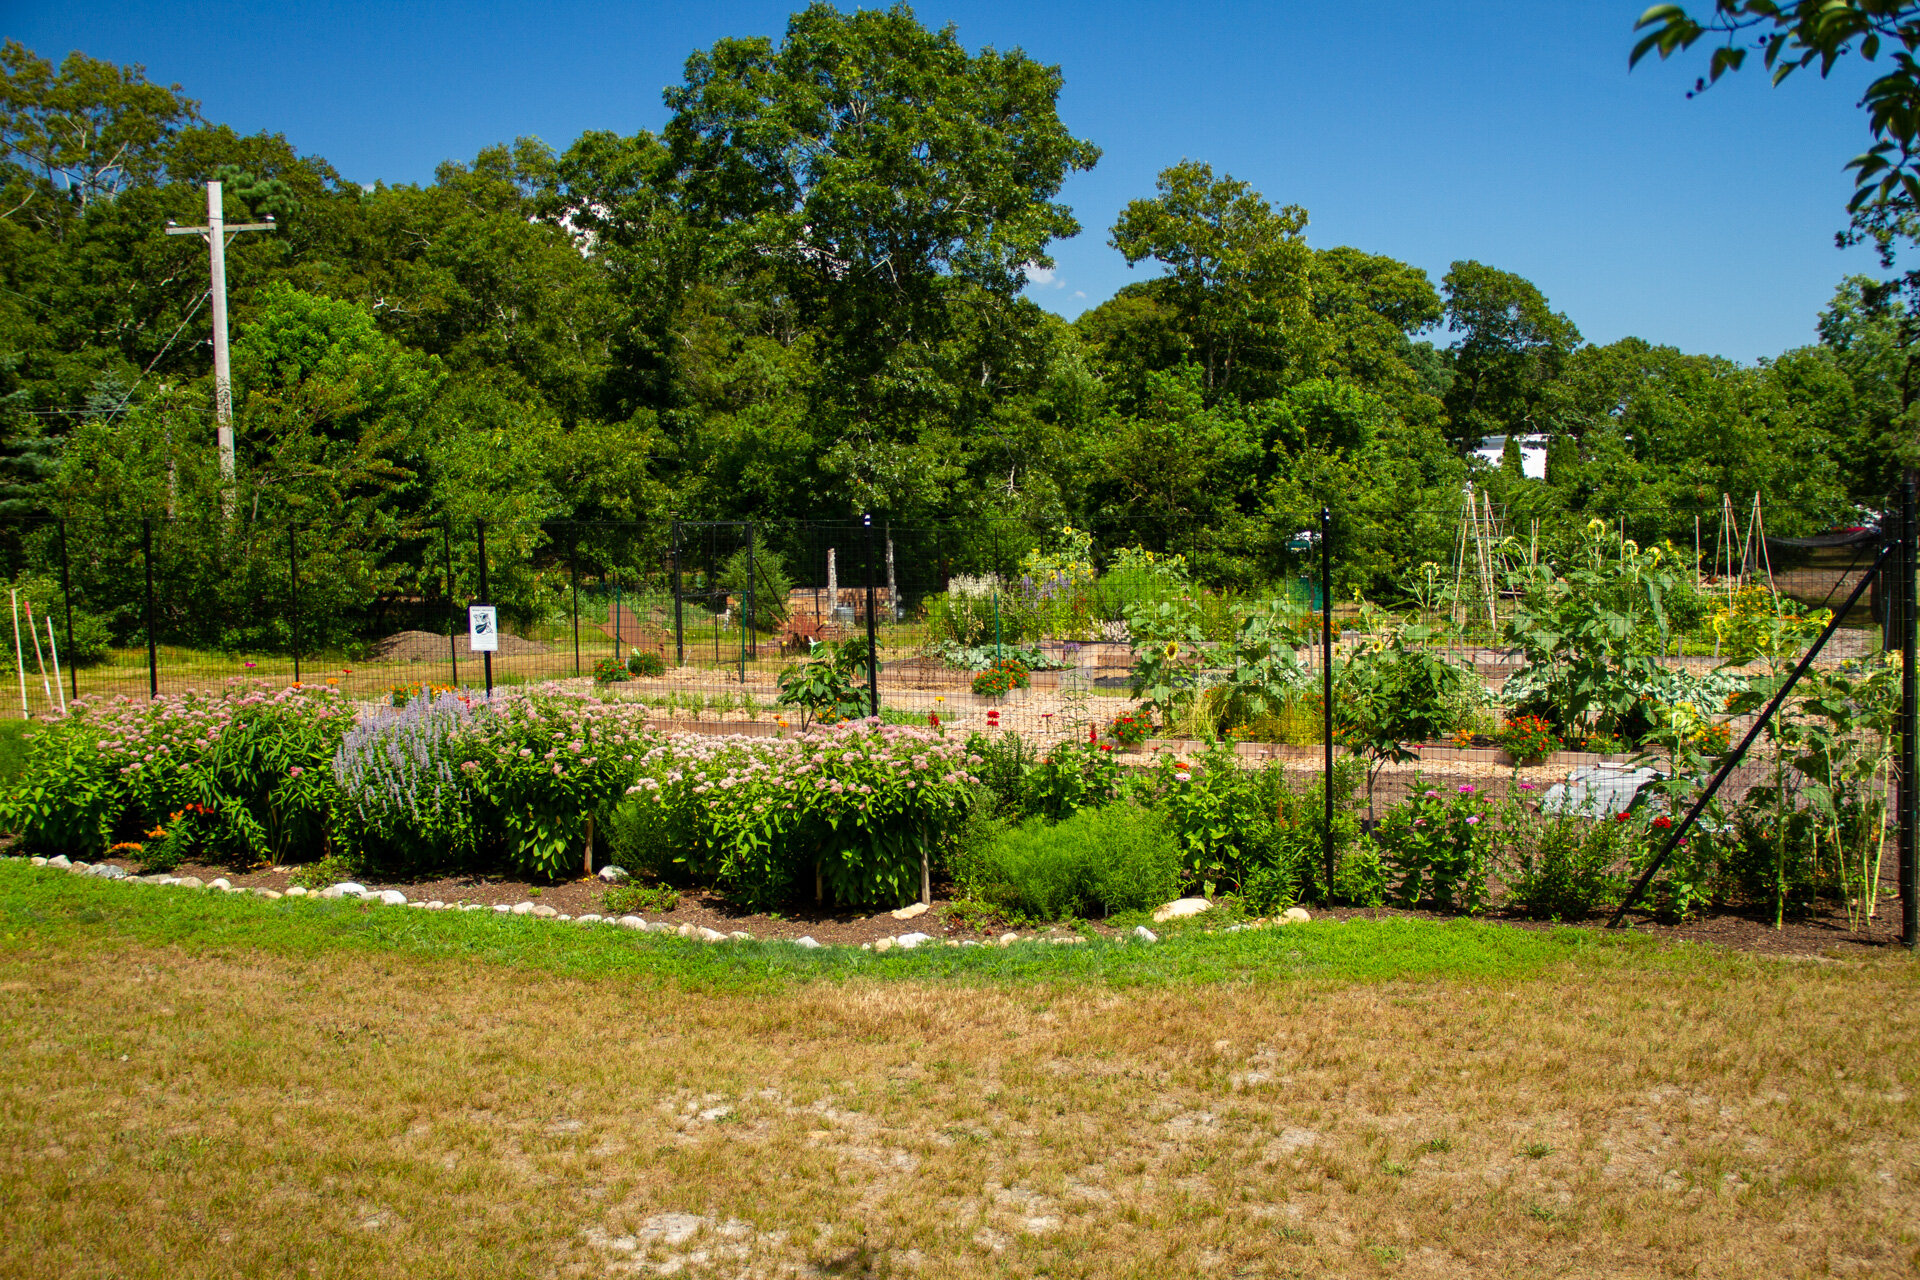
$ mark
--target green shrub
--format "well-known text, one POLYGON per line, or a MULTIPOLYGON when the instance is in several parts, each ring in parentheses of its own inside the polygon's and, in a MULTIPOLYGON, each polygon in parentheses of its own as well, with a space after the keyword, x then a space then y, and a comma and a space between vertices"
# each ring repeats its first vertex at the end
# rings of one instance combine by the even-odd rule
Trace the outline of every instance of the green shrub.
POLYGON ((1439 906, 1476 912, 1486 905, 1494 823, 1492 809, 1483 793, 1473 784, 1462 784, 1448 791, 1431 788, 1421 790, 1416 775, 1414 796, 1384 817, 1376 835, 1386 865, 1397 880, 1392 892, 1395 902, 1412 907, 1429 898, 1439 906))
POLYGON ((956 879, 970 895, 1012 914, 1041 921, 1151 908, 1176 896, 1179 885, 1179 855, 1162 816, 1132 804, 1118 804, 1094 809, 1083 809, 1058 824, 1035 818, 1001 832, 957 871, 956 879))
POLYGON ((1369 838, 1362 838, 1337 854, 1332 896, 1333 900, 1363 907, 1379 907, 1386 901, 1386 870, 1382 862, 1379 847, 1369 838))
MULTIPOLYGON (((1296 898, 1320 881, 1326 825, 1324 793, 1318 782, 1297 791, 1283 768, 1273 762, 1258 770, 1241 769, 1230 747, 1221 745, 1190 762, 1164 753, 1140 790, 1166 816, 1182 854, 1186 881, 1198 889, 1236 887, 1243 899, 1253 892, 1248 883, 1261 868, 1262 894, 1276 894, 1280 885, 1292 882, 1296 898)), ((1334 841, 1336 854, 1359 836, 1351 799, 1362 763, 1350 756, 1336 763, 1334 841)))
POLYGON ((614 657, 604 657, 595 661, 592 670, 592 679, 599 684, 605 684, 628 681, 631 677, 627 664, 614 657))
POLYGON ((667 808, 649 798, 629 795, 613 811, 602 829, 608 860, 636 876, 647 875, 664 879, 675 866, 674 840, 667 808))
POLYGON ((324 889, 341 882, 354 881, 364 872, 359 860, 345 855, 330 854, 313 862, 295 867, 289 878, 291 884, 315 891, 324 889))
POLYGON ((1240 899, 1246 911, 1259 915, 1269 915, 1283 911, 1296 904, 1299 898, 1301 866, 1296 862, 1255 865, 1243 878, 1240 888, 1240 899))
POLYGON ((626 665, 627 670, 631 675, 650 678, 665 675, 666 666, 663 655, 653 650, 636 650, 631 652, 626 665))
POLYGON ((803 731, 814 719, 826 724, 861 718, 871 710, 867 680, 867 644, 863 638, 816 644, 806 658, 785 668, 778 677, 776 705, 799 710, 803 731))
POLYGON ((1634 858, 1645 842, 1639 822, 1599 821, 1571 815, 1527 814, 1516 809, 1504 827, 1505 873, 1510 902, 1531 916, 1555 920, 1578 920, 1617 904, 1629 881, 1634 858))
POLYGON ((751 548, 743 547, 730 556, 719 575, 719 586, 728 595, 736 617, 743 619, 754 631, 764 634, 776 631, 788 620, 791 584, 781 555, 769 549, 756 532, 751 548), (748 614, 749 587, 752 595, 752 613, 748 614))
POLYGON ((672 912, 677 906, 681 896, 679 890, 669 885, 634 880, 608 888, 602 895, 602 909, 607 915, 617 916, 644 912, 659 913, 672 912))
POLYGON ((33 729, 31 722, 23 720, 0 720, 0 785, 10 785, 20 778, 24 772, 27 758, 27 744, 33 729))
POLYGON ((1058 744, 1042 757, 1034 746, 1013 732, 1000 735, 974 735, 968 742, 968 752, 982 761, 975 769, 989 793, 989 805, 994 815, 1017 820, 1034 816, 1060 821, 1082 808, 1107 804, 1120 793, 1120 766, 1111 753, 1091 744, 1077 741, 1058 744))

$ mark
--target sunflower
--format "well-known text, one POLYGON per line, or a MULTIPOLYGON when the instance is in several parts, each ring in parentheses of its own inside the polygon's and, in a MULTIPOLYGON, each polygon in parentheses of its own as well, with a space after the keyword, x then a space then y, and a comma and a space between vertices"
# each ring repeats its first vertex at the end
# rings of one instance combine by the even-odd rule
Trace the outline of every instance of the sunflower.
POLYGON ((1169 660, 1173 660, 1177 658, 1179 653, 1179 646, 1177 640, 1169 640, 1166 645, 1164 651, 1165 657, 1169 660))

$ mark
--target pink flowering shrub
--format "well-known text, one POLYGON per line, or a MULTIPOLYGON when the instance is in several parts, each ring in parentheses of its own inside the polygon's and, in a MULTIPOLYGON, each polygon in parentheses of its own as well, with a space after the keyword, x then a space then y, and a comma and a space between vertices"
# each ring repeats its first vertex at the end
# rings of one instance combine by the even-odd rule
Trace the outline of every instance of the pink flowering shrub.
POLYGON ((1444 789, 1426 787, 1416 774, 1412 798, 1385 815, 1374 835, 1389 874, 1391 898, 1403 906, 1413 906, 1429 898, 1440 907, 1476 912, 1486 906, 1493 835, 1493 807, 1485 793, 1475 784, 1462 784, 1444 789))
POLYGON ((813 887, 814 876, 836 904, 895 907, 917 896, 922 856, 930 857, 965 817, 979 759, 958 742, 919 727, 882 725, 869 717, 782 739, 677 735, 653 747, 642 761, 643 774, 629 791, 630 820, 650 824, 657 843, 692 876, 714 881, 749 907, 768 907, 813 887))
POLYGON ((31 848, 97 856, 116 836, 137 839, 192 803, 206 809, 204 847, 215 856, 278 859, 317 844, 325 825, 330 789, 326 768, 338 739, 352 722, 352 709, 333 689, 282 687, 234 679, 218 687, 138 701, 124 698, 78 700, 71 714, 34 738, 21 784, 0 802, 0 828, 11 829, 31 848))

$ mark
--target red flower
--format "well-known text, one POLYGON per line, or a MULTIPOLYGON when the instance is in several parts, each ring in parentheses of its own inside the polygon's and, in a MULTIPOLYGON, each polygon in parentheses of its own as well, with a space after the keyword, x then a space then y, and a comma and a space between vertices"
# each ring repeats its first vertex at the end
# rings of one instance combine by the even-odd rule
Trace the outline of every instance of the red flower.
POLYGON ((1111 752, 1113 748, 1111 744, 1100 744, 1100 750, 1107 752, 1111 752))
POLYGON ((929 713, 929 721, 930 727, 939 728, 940 721, 937 712, 929 713))
POLYGON ((1631 814, 1625 810, 1616 814, 1616 821, 1624 823, 1631 820, 1631 814))
POLYGON ((1654 819, 1652 824, 1655 828, 1662 829, 1668 829, 1673 825, 1671 819, 1665 816, 1659 816, 1654 819))

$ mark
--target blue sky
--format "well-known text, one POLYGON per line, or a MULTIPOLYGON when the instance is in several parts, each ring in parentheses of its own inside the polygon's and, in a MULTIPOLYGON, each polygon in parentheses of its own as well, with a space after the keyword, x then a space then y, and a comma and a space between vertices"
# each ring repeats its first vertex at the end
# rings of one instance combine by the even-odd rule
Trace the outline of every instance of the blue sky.
MULTIPOLYGON (((1424 267, 1437 283, 1453 259, 1474 258, 1528 277, 1596 343, 1631 335, 1748 362, 1812 340, 1815 317, 1844 273, 1872 270, 1870 254, 1833 248, 1850 185, 1840 166, 1867 145, 1858 99, 1862 68, 1773 88, 1750 70, 1690 102, 1683 94, 1702 59, 1627 72, 1632 22, 1646 0, 1378 0, 1374 3, 1062 4, 931 0, 913 7, 927 25, 954 23, 967 46, 1018 47, 1064 71, 1061 115, 1071 130, 1103 148, 1101 164, 1065 187, 1084 231, 1057 247, 1054 277, 1030 291, 1040 303, 1070 317, 1140 276, 1105 241, 1124 202, 1152 194, 1156 173, 1185 157, 1210 162, 1279 202, 1308 208, 1311 243, 1388 254, 1424 267)), ((561 148, 584 129, 660 128, 662 88, 678 81, 687 54, 722 37, 780 33, 793 3, 309 3, 299 6, 193 6, 137 0, 0 0, 0 33, 54 59, 73 49, 117 62, 143 62, 154 80, 180 83, 209 117, 244 131, 276 130, 357 181, 428 182, 437 163, 528 133, 561 148)))

